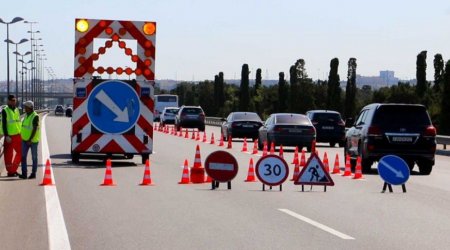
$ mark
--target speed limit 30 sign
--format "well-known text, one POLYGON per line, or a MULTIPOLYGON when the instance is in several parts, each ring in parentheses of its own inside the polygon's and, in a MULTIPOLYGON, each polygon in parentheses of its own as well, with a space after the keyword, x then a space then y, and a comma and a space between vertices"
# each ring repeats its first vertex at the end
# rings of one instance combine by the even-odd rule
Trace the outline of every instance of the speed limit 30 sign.
POLYGON ((289 169, 288 165, 284 159, 276 155, 268 155, 263 157, 257 162, 256 167, 256 175, 261 182, 266 185, 271 186, 277 186, 282 184, 288 177, 289 173, 289 169))

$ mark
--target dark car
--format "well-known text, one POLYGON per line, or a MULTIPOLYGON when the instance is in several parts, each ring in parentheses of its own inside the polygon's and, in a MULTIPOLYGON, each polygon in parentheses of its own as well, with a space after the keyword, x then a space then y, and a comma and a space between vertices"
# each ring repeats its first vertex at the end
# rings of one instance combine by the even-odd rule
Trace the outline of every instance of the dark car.
POLYGON ((178 112, 175 118, 175 126, 178 132, 182 128, 196 128, 201 131, 205 131, 205 114, 202 108, 198 106, 182 106, 178 112))
POLYGON ((258 146, 261 150, 263 147, 263 142, 267 140, 268 146, 273 142, 275 146, 283 145, 284 146, 297 146, 301 149, 306 146, 308 152, 311 151, 313 141, 316 137, 316 131, 309 118, 302 114, 284 113, 277 113, 270 116, 259 130, 259 137, 258 146))
POLYGON ((383 156, 392 154, 403 158, 412 170, 415 164, 417 163, 420 173, 426 175, 430 174, 435 162, 436 140, 436 130, 431 121, 425 106, 413 104, 372 104, 363 108, 352 127, 346 133, 345 153, 350 155, 352 160, 352 167, 354 167, 356 158, 361 155, 362 163, 362 170, 366 172, 369 171, 374 161, 378 161, 383 156))
POLYGON ((229 137, 234 138, 251 138, 255 141, 258 137, 258 132, 259 128, 263 125, 260 117, 256 113, 252 112, 231 112, 225 120, 221 127, 222 134, 224 140, 228 140, 229 137))
POLYGON ((310 110, 306 114, 311 121, 314 126, 316 130, 316 141, 329 143, 331 147, 335 147, 336 143, 338 143, 340 147, 344 147, 345 137, 345 124, 341 117, 340 113, 335 111, 325 110, 310 110))
POLYGON ((57 105, 55 108, 55 115, 64 115, 64 109, 62 105, 57 105))
POLYGON ((69 106, 69 107, 66 108, 65 112, 65 116, 68 117, 72 117, 73 109, 73 108, 69 106))

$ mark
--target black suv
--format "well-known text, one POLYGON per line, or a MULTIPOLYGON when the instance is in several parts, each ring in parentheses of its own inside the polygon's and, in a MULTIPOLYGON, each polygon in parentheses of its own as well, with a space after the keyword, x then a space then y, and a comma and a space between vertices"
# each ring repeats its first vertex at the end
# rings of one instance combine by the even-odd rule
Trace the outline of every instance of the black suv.
POLYGON ((408 164, 411 171, 417 162, 420 174, 429 175, 435 162, 436 140, 436 129, 432 124, 426 108, 422 105, 408 104, 372 104, 363 108, 352 127, 346 133, 345 153, 351 156, 352 167, 354 168, 357 156, 361 156, 362 160, 362 168, 365 172, 369 171, 373 162, 378 160, 383 156, 391 154, 402 157, 408 164))
POLYGON ((205 131, 205 114, 202 108, 198 106, 182 106, 179 110, 175 118, 175 126, 178 132, 182 127, 185 128, 196 128, 201 131, 205 131))
POLYGON ((316 130, 316 142, 325 142, 329 143, 331 147, 335 147, 336 143, 338 143, 340 147, 344 147, 345 137, 345 124, 341 117, 340 113, 335 111, 325 110, 311 110, 306 113, 307 117, 310 119, 316 130))

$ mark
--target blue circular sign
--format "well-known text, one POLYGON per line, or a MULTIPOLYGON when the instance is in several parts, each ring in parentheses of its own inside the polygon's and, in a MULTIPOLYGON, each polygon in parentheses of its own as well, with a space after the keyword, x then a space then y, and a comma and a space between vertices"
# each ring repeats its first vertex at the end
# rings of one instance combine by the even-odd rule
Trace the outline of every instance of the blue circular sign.
POLYGON ((393 155, 387 155, 380 159, 378 165, 378 171, 381 178, 386 182, 392 185, 400 185, 406 183, 409 178, 410 174, 410 170, 406 162, 401 158, 397 156, 393 155))
POLYGON ((90 94, 87 105, 87 112, 89 119, 94 127, 98 130, 104 133, 119 134, 123 133, 131 129, 138 120, 140 112, 140 100, 135 90, 128 84, 124 82, 116 80, 112 80, 110 81, 106 81, 94 87, 94 88, 90 94))

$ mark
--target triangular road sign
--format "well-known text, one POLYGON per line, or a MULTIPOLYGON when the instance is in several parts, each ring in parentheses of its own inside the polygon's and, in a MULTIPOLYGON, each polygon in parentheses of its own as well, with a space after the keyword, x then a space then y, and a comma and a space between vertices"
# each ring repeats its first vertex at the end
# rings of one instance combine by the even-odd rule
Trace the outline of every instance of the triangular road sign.
POLYGON ((325 167, 319 157, 313 152, 307 162, 306 165, 299 174, 297 180, 293 183, 296 185, 313 185, 330 186, 334 186, 334 183, 331 177, 327 171, 325 171, 325 167))

